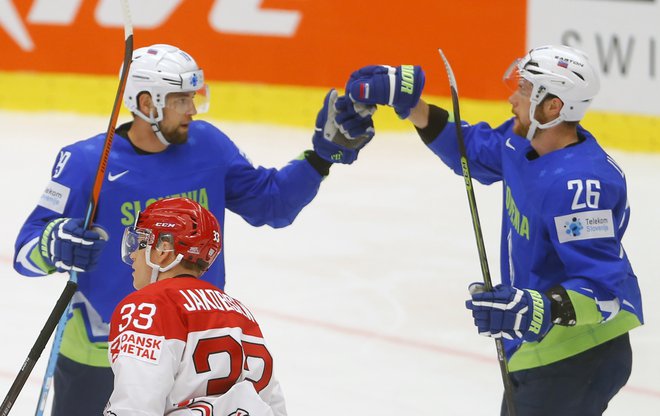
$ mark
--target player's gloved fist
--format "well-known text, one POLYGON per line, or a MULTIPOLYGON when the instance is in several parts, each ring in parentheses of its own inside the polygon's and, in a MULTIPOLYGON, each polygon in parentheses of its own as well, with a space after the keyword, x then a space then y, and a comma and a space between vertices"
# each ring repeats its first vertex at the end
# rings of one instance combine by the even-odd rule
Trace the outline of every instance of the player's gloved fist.
POLYGON ((466 307, 472 311, 474 321, 480 335, 498 338, 514 339, 519 338, 530 342, 535 341, 545 335, 550 328, 551 320, 550 302, 544 294, 530 289, 521 289, 500 284, 494 287, 492 291, 485 291, 484 283, 473 283, 468 287, 472 298, 466 302, 466 307))
POLYGON ((328 92, 324 100, 324 104, 317 116, 314 135, 312 139, 315 152, 324 160, 334 163, 352 164, 357 158, 359 150, 367 144, 375 134, 372 117, 375 107, 362 105, 355 106, 353 102, 345 97, 338 97, 337 91, 333 89, 328 92))
POLYGON ((376 106, 356 103, 346 96, 337 97, 335 104, 335 108, 337 112, 335 115, 335 123, 341 133, 350 141, 349 146, 362 148, 374 135, 375 131, 372 117, 376 110, 376 106))
POLYGON ((377 104, 393 106, 399 118, 404 119, 408 117, 412 108, 416 106, 419 101, 425 82, 425 74, 420 66, 404 65, 396 67, 380 65, 362 67, 352 74, 346 86, 346 93, 355 102, 372 105, 377 104))
POLYGON ((102 228, 96 225, 90 230, 84 229, 84 219, 58 218, 48 223, 43 231, 40 242, 40 253, 46 262, 61 272, 66 271, 86 272, 92 270, 97 263, 98 258, 108 239, 108 233, 102 228))

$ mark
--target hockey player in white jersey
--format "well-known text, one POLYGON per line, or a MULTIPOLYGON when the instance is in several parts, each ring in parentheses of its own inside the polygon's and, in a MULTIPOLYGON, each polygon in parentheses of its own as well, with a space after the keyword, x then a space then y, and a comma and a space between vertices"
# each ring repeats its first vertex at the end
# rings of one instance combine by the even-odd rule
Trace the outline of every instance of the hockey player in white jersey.
MULTIPOLYGON (((600 146, 592 134, 579 124, 599 89, 598 75, 584 52, 565 46, 544 46, 532 50, 513 64, 504 78, 515 82, 509 100, 514 116, 494 129, 484 122, 461 126, 472 177, 483 184, 502 183, 501 284, 488 292, 480 282, 469 286, 471 298, 466 303, 480 335, 502 338, 507 357, 517 416, 600 416, 610 400, 627 381, 631 372, 632 354, 628 332, 643 323, 642 301, 637 280, 622 242, 630 217, 625 175, 622 170, 600 146)), ((360 103, 391 105, 400 117, 412 121, 425 145, 459 176, 463 174, 455 124, 450 112, 420 100, 425 74, 419 66, 369 66, 354 72, 347 84, 347 94, 360 103)), ((503 401, 501 415, 509 412, 503 401)))
POLYGON ((285 416, 286 412, 283 394, 273 372, 273 358, 267 348, 257 321, 247 307, 212 284, 198 278, 212 265, 222 248, 220 227, 216 218, 198 203, 186 198, 168 198, 153 203, 140 213, 134 226, 127 227, 122 240, 122 260, 132 266, 133 285, 137 290, 119 303, 112 316, 108 352, 114 379, 114 389, 104 412, 105 416, 215 415, 285 416))

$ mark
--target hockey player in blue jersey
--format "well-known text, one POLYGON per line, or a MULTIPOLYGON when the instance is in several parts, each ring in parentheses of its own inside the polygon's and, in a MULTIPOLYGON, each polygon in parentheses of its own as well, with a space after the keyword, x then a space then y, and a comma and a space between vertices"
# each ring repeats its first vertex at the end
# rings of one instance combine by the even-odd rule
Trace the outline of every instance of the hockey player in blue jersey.
MULTIPOLYGON (((41 276, 56 272, 77 271, 79 288, 72 301, 73 315, 66 325, 54 379, 53 416, 100 415, 114 386, 107 354, 107 339, 111 314, 117 303, 133 290, 130 269, 117 260, 124 228, 133 225, 139 212, 155 201, 167 197, 184 196, 196 201, 215 214, 224 230, 225 208, 233 211, 254 226, 269 225, 276 228, 287 226, 314 197, 333 163, 351 164, 374 133, 370 110, 363 106, 357 114, 352 103, 332 90, 328 93, 318 114, 312 140, 314 150, 309 150, 279 170, 255 167, 230 139, 219 129, 204 121, 193 121, 193 116, 206 110, 209 96, 203 72, 192 57, 176 47, 160 44, 134 51, 123 102, 134 116, 133 121, 117 128, 108 162, 93 230, 85 231, 82 226, 104 140, 105 133, 64 147, 56 158, 51 179, 38 204, 21 229, 15 245, 14 268, 25 276, 41 276)), ((203 277, 223 289, 225 274, 223 253, 203 277)))
MULTIPOLYGON (((643 323, 642 304, 638 282, 621 242, 630 218, 625 176, 622 170, 579 123, 599 89, 598 76, 584 52, 564 46, 546 46, 533 49, 523 58, 514 63, 505 78, 514 81, 515 89, 509 99, 514 116, 495 129, 484 123, 462 126, 471 175, 483 184, 502 183, 501 284, 488 292, 480 282, 469 286, 471 297, 466 304, 481 335, 503 338, 518 416, 551 415, 574 416, 601 415, 610 400, 627 381, 631 372, 632 354, 628 332, 643 323)), ((425 81, 421 67, 405 66, 396 67, 370 66, 354 72, 347 84, 347 93, 358 103, 392 105, 398 115, 411 121, 425 144, 455 173, 462 175, 455 125, 452 114, 419 98, 425 81)), ((509 414, 503 401, 501 414, 509 414)))

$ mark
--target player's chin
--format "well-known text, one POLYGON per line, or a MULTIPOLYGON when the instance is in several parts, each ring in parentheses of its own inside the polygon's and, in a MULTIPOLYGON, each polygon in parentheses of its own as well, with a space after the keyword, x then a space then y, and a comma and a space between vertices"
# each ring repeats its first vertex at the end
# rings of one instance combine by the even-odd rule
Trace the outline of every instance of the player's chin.
POLYGON ((188 128, 183 128, 182 124, 176 131, 171 134, 165 135, 166 140, 171 144, 177 145, 186 143, 188 139, 188 128))
POLYGON ((514 125, 513 123, 512 131, 517 135, 521 137, 526 137, 528 129, 528 127, 527 126, 523 126, 519 119, 516 117, 514 120, 514 125))
POLYGON ((144 277, 140 279, 141 278, 136 277, 135 272, 133 275, 133 287, 137 290, 139 290, 143 288, 147 285, 148 281, 146 281, 144 277))
POLYGON ((138 290, 137 277, 136 279, 135 271, 133 271, 132 275, 131 273, 133 286, 136 290, 138 290))
POLYGON ((176 135, 178 136, 179 140, 182 140, 183 138, 183 141, 187 140, 189 129, 189 125, 187 124, 181 124, 179 128, 176 135))

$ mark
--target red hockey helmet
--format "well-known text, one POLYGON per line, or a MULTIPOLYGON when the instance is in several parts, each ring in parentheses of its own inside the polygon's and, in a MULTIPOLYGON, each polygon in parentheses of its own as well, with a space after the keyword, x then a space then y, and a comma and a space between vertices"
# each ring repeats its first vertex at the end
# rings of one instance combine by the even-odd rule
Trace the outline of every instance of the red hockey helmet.
POLYGON ((161 242, 169 242, 177 256, 176 264, 182 259, 197 265, 203 270, 207 270, 215 260, 222 248, 220 229, 218 221, 209 211, 193 200, 186 198, 167 198, 155 202, 148 206, 138 217, 135 227, 127 227, 124 236, 122 247, 122 257, 125 263, 132 264, 131 253, 138 249, 154 245, 159 250, 161 242))

